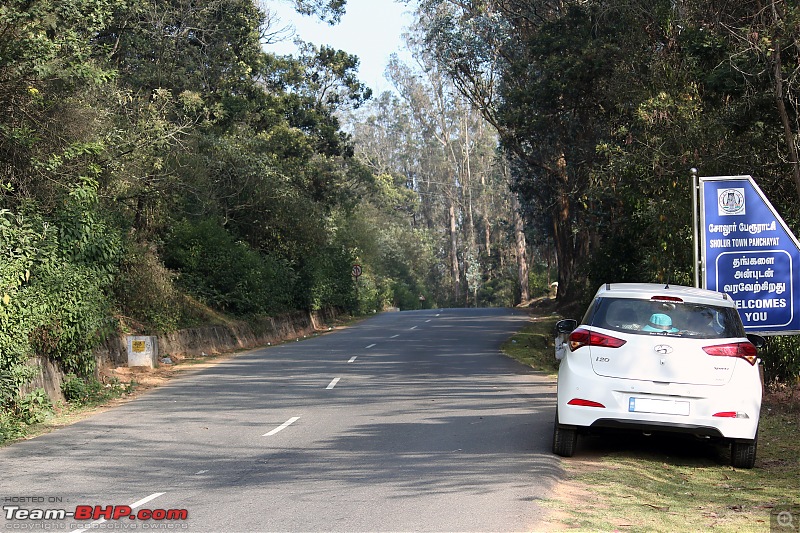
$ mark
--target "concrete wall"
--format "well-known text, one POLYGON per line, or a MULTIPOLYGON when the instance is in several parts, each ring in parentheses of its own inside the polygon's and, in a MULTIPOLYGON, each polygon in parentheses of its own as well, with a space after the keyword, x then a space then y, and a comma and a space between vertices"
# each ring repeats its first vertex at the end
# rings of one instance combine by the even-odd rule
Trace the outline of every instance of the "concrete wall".
POLYGON ((37 374, 24 390, 25 393, 35 390, 39 388, 43 388, 52 402, 55 403, 65 400, 61 388, 64 374, 58 366, 45 357, 35 356, 28 362, 37 369, 37 374))

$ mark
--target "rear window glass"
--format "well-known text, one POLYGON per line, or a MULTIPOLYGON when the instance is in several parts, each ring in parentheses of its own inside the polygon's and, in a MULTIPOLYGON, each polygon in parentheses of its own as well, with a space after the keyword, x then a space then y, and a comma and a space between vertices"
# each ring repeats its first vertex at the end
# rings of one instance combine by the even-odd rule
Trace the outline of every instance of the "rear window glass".
POLYGON ((691 303, 679 303, 621 298, 599 298, 591 306, 583 320, 583 324, 622 332, 649 335, 665 335, 708 339, 738 337, 745 337, 745 332, 737 311, 733 308, 691 303))

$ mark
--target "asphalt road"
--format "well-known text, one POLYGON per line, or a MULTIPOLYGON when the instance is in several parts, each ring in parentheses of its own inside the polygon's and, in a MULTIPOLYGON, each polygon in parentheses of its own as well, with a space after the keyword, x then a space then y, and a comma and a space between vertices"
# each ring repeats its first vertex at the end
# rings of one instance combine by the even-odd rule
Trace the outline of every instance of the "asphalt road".
POLYGON ((550 452, 555 390, 555 383, 500 354, 499 345, 524 324, 525 316, 506 309, 447 309, 382 314, 346 329, 310 339, 247 352, 167 384, 128 403, 58 431, 0 449, 0 499, 3 503, 2 529, 21 531, 123 531, 127 530, 252 531, 523 531, 535 529, 544 512, 537 502, 547 496, 560 474, 559 462, 550 452), (187 520, 105 519, 106 513, 137 513, 186 510, 187 520), (77 511, 78 516, 57 520, 59 510, 77 511))

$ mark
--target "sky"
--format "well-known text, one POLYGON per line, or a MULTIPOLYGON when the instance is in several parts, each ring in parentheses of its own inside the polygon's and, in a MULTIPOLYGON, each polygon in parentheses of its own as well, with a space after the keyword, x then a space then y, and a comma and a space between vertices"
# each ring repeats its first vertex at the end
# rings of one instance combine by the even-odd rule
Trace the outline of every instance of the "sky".
MULTIPOLYGON (((291 7, 291 2, 283 1, 266 2, 267 7, 278 15, 281 25, 292 25, 298 38, 317 46, 328 45, 360 57, 359 79, 373 90, 375 95, 387 90, 392 90, 391 84, 383 75, 391 53, 398 53, 403 60, 409 61, 409 56, 403 44, 402 34, 412 22, 412 17, 407 7, 392 0, 347 0, 346 13, 339 24, 333 26, 320 22, 314 17, 298 15, 291 7)), ((295 54, 297 50, 291 39, 284 42, 266 46, 267 51, 279 54, 295 54)))

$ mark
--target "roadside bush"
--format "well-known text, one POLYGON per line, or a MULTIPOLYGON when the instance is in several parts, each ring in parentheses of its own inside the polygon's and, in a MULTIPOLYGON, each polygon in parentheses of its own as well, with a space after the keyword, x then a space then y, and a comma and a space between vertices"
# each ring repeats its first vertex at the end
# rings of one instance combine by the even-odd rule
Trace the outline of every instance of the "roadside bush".
POLYGON ((398 280, 393 283, 392 290, 392 294, 394 305, 402 310, 420 309, 419 296, 407 282, 402 280, 398 280))
POLYGON ((370 268, 365 266, 364 274, 355 281, 355 291, 357 299, 357 304, 355 309, 351 310, 354 314, 361 315, 365 315, 376 311, 380 311, 391 304, 391 291, 386 280, 375 276, 370 272, 370 268))
POLYGON ((114 328, 111 311, 102 278, 96 277, 94 271, 82 266, 64 262, 36 277, 26 295, 27 304, 39 310, 38 320, 27 322, 32 328, 28 334, 32 351, 60 363, 65 371, 87 376, 94 372, 95 362, 92 352, 114 328))
POLYGON ((768 382, 774 382, 795 383, 800 377, 800 338, 793 336, 768 336, 766 346, 760 350, 760 356, 764 365, 765 380, 768 382))
POLYGON ((0 410, 0 443, 1 443, 23 437, 25 435, 25 431, 21 422, 11 411, 0 410))
POLYGON ((19 403, 19 411, 18 409, 19 418, 26 424, 33 424, 43 422, 52 411, 52 404, 44 389, 38 388, 23 397, 19 403))
POLYGON ((93 377, 85 378, 80 377, 73 374, 66 375, 62 384, 62 392, 66 400, 71 404, 78 407, 95 405, 103 403, 111 399, 130 393, 135 388, 135 382, 124 384, 116 378, 109 383, 104 384, 93 377))
POLYGON ((119 273, 114 283, 113 290, 121 311, 125 318, 131 319, 142 326, 141 334, 149 334, 175 331, 184 322, 183 295, 176 289, 174 281, 176 276, 165 267, 151 248, 140 244, 131 244, 127 248, 121 262, 119 273))
POLYGON ((115 274, 119 251, 118 234, 105 221, 97 202, 97 183, 87 179, 74 187, 62 199, 64 210, 53 220, 36 213, 35 205, 23 206, 19 212, 0 210, 0 405, 3 415, 0 425, 3 440, 20 436, 25 425, 42 421, 51 408, 45 392, 39 388, 23 396, 20 392, 36 373, 27 361, 34 354, 46 357, 67 371, 82 375, 92 375, 95 363, 92 351, 114 327, 107 291, 115 274))
POLYGON ((543 263, 535 263, 530 267, 529 274, 529 294, 531 298, 535 298, 548 295, 551 291, 549 283, 555 280, 556 271, 552 267, 548 274, 548 265, 543 263))
POLYGON ((352 276, 352 267, 355 262, 354 258, 344 250, 334 245, 329 245, 316 251, 301 267, 298 288, 298 300, 304 303, 303 307, 313 310, 318 310, 326 308, 337 308, 352 312, 357 309, 357 300, 354 280, 352 276))
POLYGON ((164 262, 167 267, 178 272, 177 284, 188 292, 214 308, 236 315, 274 314, 292 309, 292 290, 294 283, 294 272, 286 263, 262 254, 240 241, 235 241, 225 229, 214 221, 207 220, 198 222, 183 221, 175 226, 164 248, 164 262))
POLYGON ((54 231, 48 231, 39 217, 30 217, 7 210, 0 210, 0 401, 4 410, 16 401, 21 386, 27 383, 32 376, 31 370, 25 363, 31 353, 30 334, 36 326, 42 322, 43 307, 37 300, 30 297, 32 272, 42 257, 49 258, 55 245, 54 231))
POLYGON ((518 298, 519 287, 515 279, 507 277, 497 277, 485 283, 478 292, 478 305, 482 307, 512 307, 516 305, 518 298))

